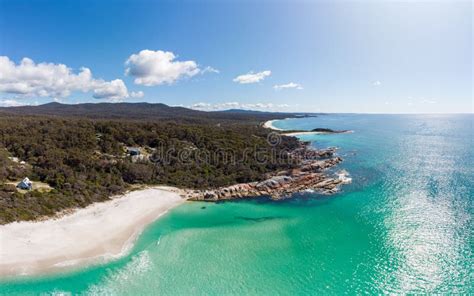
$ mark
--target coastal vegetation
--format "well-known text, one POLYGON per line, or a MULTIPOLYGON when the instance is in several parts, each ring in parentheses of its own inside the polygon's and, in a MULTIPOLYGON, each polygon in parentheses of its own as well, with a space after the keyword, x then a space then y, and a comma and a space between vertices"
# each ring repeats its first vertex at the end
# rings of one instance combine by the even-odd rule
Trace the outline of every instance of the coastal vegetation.
POLYGON ((312 132, 329 133, 344 133, 349 131, 346 130, 335 130, 327 128, 316 128, 311 130, 312 132))
POLYGON ((50 104, 36 107, 6 108, 0 110, 0 224, 14 221, 38 219, 43 216, 51 216, 61 211, 76 207, 84 207, 94 202, 106 200, 131 188, 132 184, 162 184, 194 189, 216 188, 239 183, 264 180, 270 173, 295 167, 295 163, 288 161, 286 152, 297 148, 299 144, 295 137, 278 136, 277 142, 269 141, 270 130, 261 127, 260 123, 268 119, 288 117, 288 114, 229 112, 203 112, 180 108, 149 104, 146 108, 141 104, 100 104, 96 106, 50 104), (48 191, 35 190, 20 192, 12 185, 12 181, 19 180, 27 176, 34 182, 46 182, 52 189, 48 191), (138 147, 144 153, 138 157, 127 154, 127 147, 138 147))

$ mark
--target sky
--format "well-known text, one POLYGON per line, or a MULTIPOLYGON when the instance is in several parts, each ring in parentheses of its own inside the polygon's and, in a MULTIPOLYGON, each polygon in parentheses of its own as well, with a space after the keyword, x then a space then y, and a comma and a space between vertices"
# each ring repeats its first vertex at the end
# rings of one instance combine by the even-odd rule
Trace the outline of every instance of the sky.
POLYGON ((70 104, 89 102, 153 102, 204 110, 216 110, 234 108, 290 112, 417 113, 473 113, 473 42, 472 27, 473 9, 471 1, 195 1, 82 1, 0 0, 0 106, 45 104, 54 101, 70 104))

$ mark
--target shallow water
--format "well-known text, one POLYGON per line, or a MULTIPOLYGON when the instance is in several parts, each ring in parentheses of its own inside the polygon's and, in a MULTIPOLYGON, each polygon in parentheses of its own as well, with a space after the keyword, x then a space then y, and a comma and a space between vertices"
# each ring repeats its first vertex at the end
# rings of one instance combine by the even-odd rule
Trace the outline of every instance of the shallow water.
POLYGON ((311 129, 319 127, 354 130, 353 134, 307 135, 301 137, 317 147, 337 146, 344 161, 338 168, 347 170, 354 182, 343 187, 341 192, 332 196, 323 196, 313 193, 297 194, 294 199, 276 202, 265 199, 219 203, 188 203, 176 208, 146 229, 129 255, 117 261, 68 273, 39 277, 8 279, 0 283, 0 294, 27 295, 44 294, 129 295, 187 295, 191 294, 206 295, 241 294, 271 295, 364 293, 474 293, 473 272, 473 204, 474 190, 473 115, 324 115, 316 118, 291 119, 275 122, 275 126, 285 129, 311 129))

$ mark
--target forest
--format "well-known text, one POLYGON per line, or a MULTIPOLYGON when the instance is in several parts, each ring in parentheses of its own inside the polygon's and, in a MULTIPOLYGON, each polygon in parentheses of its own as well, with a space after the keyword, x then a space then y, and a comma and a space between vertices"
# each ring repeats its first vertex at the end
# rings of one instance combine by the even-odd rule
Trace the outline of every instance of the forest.
MULTIPOLYGON (((67 113, 61 112, 42 114, 41 110, 35 115, 6 108, 0 111, 0 224, 23 220, 33 220, 75 207, 84 207, 94 202, 103 201, 141 184, 159 184, 198 189, 213 188, 244 182, 261 180, 273 172, 296 166, 287 157, 287 153, 299 145, 295 137, 278 136, 277 142, 269 140, 269 130, 261 127, 261 122, 271 118, 289 117, 287 114, 216 112, 203 112, 186 109, 177 111, 170 116, 168 112, 163 112, 166 116, 153 115, 133 116, 135 107, 129 106, 130 117, 122 109, 119 115, 114 115, 114 106, 109 106, 110 110, 103 116, 92 107, 93 112, 84 111, 82 117, 79 112, 67 113), (13 184, 27 176, 34 182, 47 183, 53 190, 35 190, 20 192, 13 184), (140 151, 139 155, 132 155, 128 152, 131 147, 140 151)), ((35 109, 29 109, 33 114, 35 109)))

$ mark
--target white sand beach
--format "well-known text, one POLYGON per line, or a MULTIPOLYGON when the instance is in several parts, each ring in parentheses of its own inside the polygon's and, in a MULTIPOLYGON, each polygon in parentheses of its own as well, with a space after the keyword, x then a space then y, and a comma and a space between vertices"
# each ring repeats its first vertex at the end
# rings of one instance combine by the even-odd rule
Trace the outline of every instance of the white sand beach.
MULTIPOLYGON (((335 132, 315 131, 304 131, 292 132, 282 133, 282 135, 287 136, 295 136, 295 137, 299 136, 310 135, 325 134, 344 133, 353 133, 353 131, 351 130, 347 130, 347 131, 339 132, 335 132)), ((276 127, 272 124, 277 120, 268 120, 270 121, 266 121, 263 125, 264 128, 272 129, 278 131, 283 131, 285 130, 276 127)))
POLYGON ((298 136, 307 135, 324 134, 330 134, 326 132, 319 132, 307 131, 305 132, 297 132, 283 133, 283 135, 288 136, 298 136))
POLYGON ((284 129, 276 128, 274 125, 273 127, 273 122, 277 120, 268 120, 270 121, 266 121, 263 125, 263 127, 275 130, 281 131, 284 129))
POLYGON ((338 132, 330 132, 312 131, 293 132, 287 133, 283 133, 283 135, 288 136, 297 136, 310 135, 323 134, 321 135, 336 134, 343 134, 352 133, 355 131, 349 130, 348 131, 338 132))
POLYGON ((93 204, 86 208, 77 210, 73 213, 60 218, 37 222, 17 222, 0 226, 0 276, 19 275, 27 275, 55 271, 73 266, 101 262, 125 255, 131 248, 138 235, 142 232, 145 227, 172 208, 184 202, 179 189, 163 186, 130 192, 106 202, 93 204))

